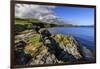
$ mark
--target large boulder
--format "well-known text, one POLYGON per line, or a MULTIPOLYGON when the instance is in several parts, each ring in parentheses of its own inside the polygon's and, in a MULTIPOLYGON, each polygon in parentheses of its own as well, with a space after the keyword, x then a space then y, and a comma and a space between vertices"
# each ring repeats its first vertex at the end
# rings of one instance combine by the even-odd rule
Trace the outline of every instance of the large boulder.
POLYGON ((47 29, 43 28, 44 29, 40 29, 39 32, 43 37, 47 37, 51 36, 51 34, 47 29))
POLYGON ((57 34, 56 33, 55 38, 59 44, 60 48, 62 49, 69 54, 71 54, 71 55, 75 57, 73 58, 80 59, 82 57, 78 49, 78 45, 79 46, 76 40, 71 36, 66 36, 61 34, 57 34))

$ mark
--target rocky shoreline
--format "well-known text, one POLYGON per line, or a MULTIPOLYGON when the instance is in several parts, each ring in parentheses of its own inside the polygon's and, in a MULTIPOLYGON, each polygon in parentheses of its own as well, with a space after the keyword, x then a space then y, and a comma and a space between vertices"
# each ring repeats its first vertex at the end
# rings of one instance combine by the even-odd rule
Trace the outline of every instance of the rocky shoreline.
POLYGON ((20 35, 16 35, 15 38, 15 57, 14 57, 16 61, 15 60, 15 65, 29 65, 44 64, 52 64, 63 63, 67 62, 80 61, 90 61, 94 59, 94 57, 91 50, 84 46, 76 40, 73 36, 69 35, 57 34, 53 35, 46 29, 40 29, 39 32, 35 32, 34 30, 28 30, 21 32, 21 34, 20 35))

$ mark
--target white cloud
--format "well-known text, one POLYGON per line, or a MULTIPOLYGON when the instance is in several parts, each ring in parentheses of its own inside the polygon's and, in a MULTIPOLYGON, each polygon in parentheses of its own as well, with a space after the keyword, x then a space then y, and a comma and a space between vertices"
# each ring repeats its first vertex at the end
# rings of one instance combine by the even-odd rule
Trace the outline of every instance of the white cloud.
POLYGON ((56 16, 54 16, 54 12, 49 8, 55 8, 55 6, 48 6, 44 5, 46 6, 42 5, 38 5, 28 4, 16 4, 15 7, 15 17, 20 18, 35 18, 40 20, 45 21, 49 19, 56 18, 56 16))

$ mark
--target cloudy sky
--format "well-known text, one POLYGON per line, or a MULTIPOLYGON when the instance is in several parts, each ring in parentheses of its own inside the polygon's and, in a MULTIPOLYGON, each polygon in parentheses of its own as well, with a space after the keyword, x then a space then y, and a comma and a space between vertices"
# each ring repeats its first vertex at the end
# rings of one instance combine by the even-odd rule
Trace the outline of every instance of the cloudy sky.
POLYGON ((50 22, 51 18, 52 19, 60 18, 68 22, 73 24, 84 25, 93 25, 94 23, 94 9, 92 8, 87 8, 73 7, 58 6, 53 6, 41 5, 37 5, 29 4, 31 5, 27 4, 16 4, 15 7, 15 17, 20 18, 35 18, 41 20, 45 22, 50 22))

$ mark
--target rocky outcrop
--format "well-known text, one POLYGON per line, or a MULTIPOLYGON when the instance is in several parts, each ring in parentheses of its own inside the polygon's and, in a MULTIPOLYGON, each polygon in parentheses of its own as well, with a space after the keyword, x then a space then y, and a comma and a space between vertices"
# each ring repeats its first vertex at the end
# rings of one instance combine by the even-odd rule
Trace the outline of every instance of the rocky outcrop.
POLYGON ((32 36, 35 32, 32 30, 28 30, 21 32, 20 35, 16 35, 15 38, 16 39, 24 40, 28 38, 32 37, 32 36))
POLYGON ((59 44, 60 48, 62 49, 69 54, 73 55, 76 59, 80 59, 82 57, 78 49, 79 44, 77 42, 72 36, 65 36, 61 34, 57 34, 56 36, 55 34, 55 38, 59 44))
POLYGON ((43 64, 52 64, 57 63, 58 60, 57 59, 54 54, 53 54, 48 51, 48 47, 44 46, 40 46, 42 45, 38 46, 40 45, 33 47, 35 46, 30 45, 28 47, 27 45, 24 51, 29 54, 31 54, 32 58, 33 57, 27 64, 28 65, 43 64), (29 49, 29 47, 30 47, 30 48, 29 49))
POLYGON ((36 58, 34 58, 28 63, 29 65, 42 64, 53 64, 58 63, 58 61, 54 54, 52 54, 46 50, 42 50, 44 51, 41 51, 39 55, 36 56, 36 58))
MULTIPOLYGON (((21 45, 21 47, 25 47, 20 50, 22 50, 22 54, 21 55, 23 56, 19 56, 20 60, 22 58, 24 58, 24 61, 18 60, 19 61, 23 64, 23 63, 27 65, 45 64, 54 64, 58 63, 71 62, 80 60, 82 61, 86 60, 89 61, 94 59, 93 56, 93 52, 92 54, 91 50, 86 47, 81 45, 74 37, 67 35, 58 34, 52 35, 50 33, 49 37, 47 34, 43 33, 41 34, 42 31, 45 31, 43 30, 39 31, 39 33, 28 33, 23 35, 25 35, 28 37, 24 37, 25 41, 25 42, 20 41, 15 44, 16 50, 15 48, 16 52, 17 53, 18 53, 21 45), (28 34, 30 35, 32 36, 28 36, 28 34), (28 55, 29 57, 29 58, 27 57, 28 55), (19 49, 16 48, 18 47, 19 49), (24 53, 24 57, 23 55, 24 53), (24 62, 25 61, 27 62, 24 62)), ((16 62, 18 63, 17 60, 16 62)), ((18 55, 17 56, 18 58, 18 55)))

